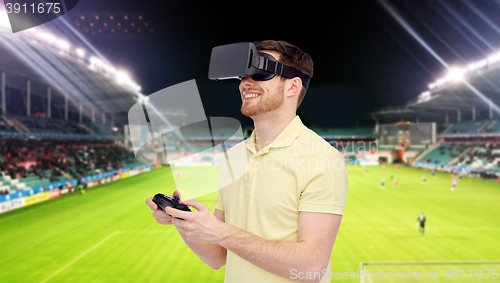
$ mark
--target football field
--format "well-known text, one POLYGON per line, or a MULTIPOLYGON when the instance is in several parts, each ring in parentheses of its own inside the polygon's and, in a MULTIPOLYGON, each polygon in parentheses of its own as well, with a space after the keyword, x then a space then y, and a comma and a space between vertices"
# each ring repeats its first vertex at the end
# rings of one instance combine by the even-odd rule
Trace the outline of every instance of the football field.
MULTIPOLYGON (((347 206, 332 255, 332 277, 345 278, 331 281, 362 282, 361 277, 353 278, 362 262, 374 263, 365 266, 363 271, 387 275, 388 270, 394 278, 399 271, 403 274, 422 272, 422 279, 366 278, 364 282, 423 282, 429 281, 429 272, 438 272, 432 282, 500 282, 500 278, 494 279, 494 273, 487 270, 500 268, 500 182, 463 177, 455 191, 451 192, 451 174, 439 173, 434 179, 428 171, 402 166, 398 172, 391 164, 384 173, 379 165, 371 167, 366 175, 363 168, 350 168, 347 206), (418 234, 417 218, 422 211, 427 217, 425 236, 418 234), (391 172, 398 181, 397 189, 392 187, 391 172), (381 179, 386 179, 385 189, 379 187, 381 179), (422 176, 427 174, 427 182, 422 184, 422 176), (449 279, 444 278, 448 269, 449 279)), ((144 200, 158 192, 171 193, 176 187, 169 169, 164 168, 87 190, 86 194, 75 193, 0 215, 0 282, 223 282, 224 268, 216 271, 205 265, 185 246, 175 227, 158 225, 144 200)), ((193 167, 181 172, 181 178, 188 176, 193 187, 217 184, 217 168, 193 167)), ((217 196, 216 192, 197 199, 213 209, 217 196)))

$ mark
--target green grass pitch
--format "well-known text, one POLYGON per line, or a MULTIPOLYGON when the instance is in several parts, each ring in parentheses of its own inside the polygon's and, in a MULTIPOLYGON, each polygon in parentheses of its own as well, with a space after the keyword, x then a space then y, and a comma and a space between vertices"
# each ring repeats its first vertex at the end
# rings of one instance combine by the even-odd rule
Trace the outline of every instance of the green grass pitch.
MULTIPOLYGON (((173 226, 163 226, 156 223, 144 200, 158 192, 171 193, 174 189, 173 177, 168 167, 90 189, 83 195, 76 193, 0 215, 0 282, 223 282, 225 268, 215 271, 201 262, 185 245, 173 226)), ((384 174, 379 166, 370 167, 367 176, 363 170, 350 167, 348 201, 345 213, 332 255, 332 273, 356 271, 363 262, 500 261, 500 183, 465 177, 459 182, 456 191, 451 192, 451 175, 439 172, 434 180, 429 171, 401 166, 399 172, 390 164, 384 174), (422 211, 427 215, 425 236, 419 236, 416 219, 422 211), (390 176, 391 172, 400 182, 394 190, 390 176), (386 189, 379 188, 381 179, 386 179, 386 189), (423 186, 421 181, 424 174, 429 178, 423 186)), ((195 175, 191 182, 193 187, 217 183, 216 168, 187 168, 181 177, 195 175)), ((440 269, 438 282, 461 282, 461 280, 444 280, 444 266, 414 267, 424 271, 424 279, 409 282, 426 282, 427 269, 440 269)), ((390 270, 412 271, 413 267, 371 266, 370 271, 390 270)), ((217 192, 197 199, 213 210, 217 192)), ((472 269, 500 268, 498 265, 472 265, 458 268, 472 269)), ((492 281, 483 277, 479 282, 500 282, 500 278, 492 281)), ((359 279, 337 280, 332 281, 360 282, 359 279)))

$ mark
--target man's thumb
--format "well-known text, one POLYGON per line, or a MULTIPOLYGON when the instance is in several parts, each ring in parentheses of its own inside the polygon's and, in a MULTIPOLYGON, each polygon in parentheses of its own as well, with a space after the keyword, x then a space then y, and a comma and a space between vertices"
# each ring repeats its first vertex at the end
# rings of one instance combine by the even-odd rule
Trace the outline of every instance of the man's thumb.
POLYGON ((182 200, 182 198, 180 192, 177 190, 175 190, 173 194, 173 196, 178 198, 178 199, 182 200))
POLYGON ((193 207, 199 211, 204 210, 206 208, 208 209, 204 204, 197 201, 193 199, 189 199, 191 200, 182 201, 182 205, 183 204, 193 207))

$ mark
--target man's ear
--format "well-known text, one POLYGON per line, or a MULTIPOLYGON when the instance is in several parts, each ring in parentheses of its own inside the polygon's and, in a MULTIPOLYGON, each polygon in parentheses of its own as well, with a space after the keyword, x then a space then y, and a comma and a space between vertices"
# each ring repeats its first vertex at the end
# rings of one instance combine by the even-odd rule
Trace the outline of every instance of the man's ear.
POLYGON ((294 78, 286 80, 285 83, 285 93, 286 97, 298 96, 303 86, 302 85, 302 80, 298 77, 294 77, 294 78))

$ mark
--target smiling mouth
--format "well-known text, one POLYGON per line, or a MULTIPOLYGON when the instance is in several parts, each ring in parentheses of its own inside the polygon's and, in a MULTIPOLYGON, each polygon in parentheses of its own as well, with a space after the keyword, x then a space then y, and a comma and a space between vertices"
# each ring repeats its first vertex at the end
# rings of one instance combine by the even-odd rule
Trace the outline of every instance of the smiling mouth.
POLYGON ((258 97, 262 95, 259 93, 252 92, 246 93, 244 91, 244 95, 243 95, 245 100, 250 100, 258 97))

